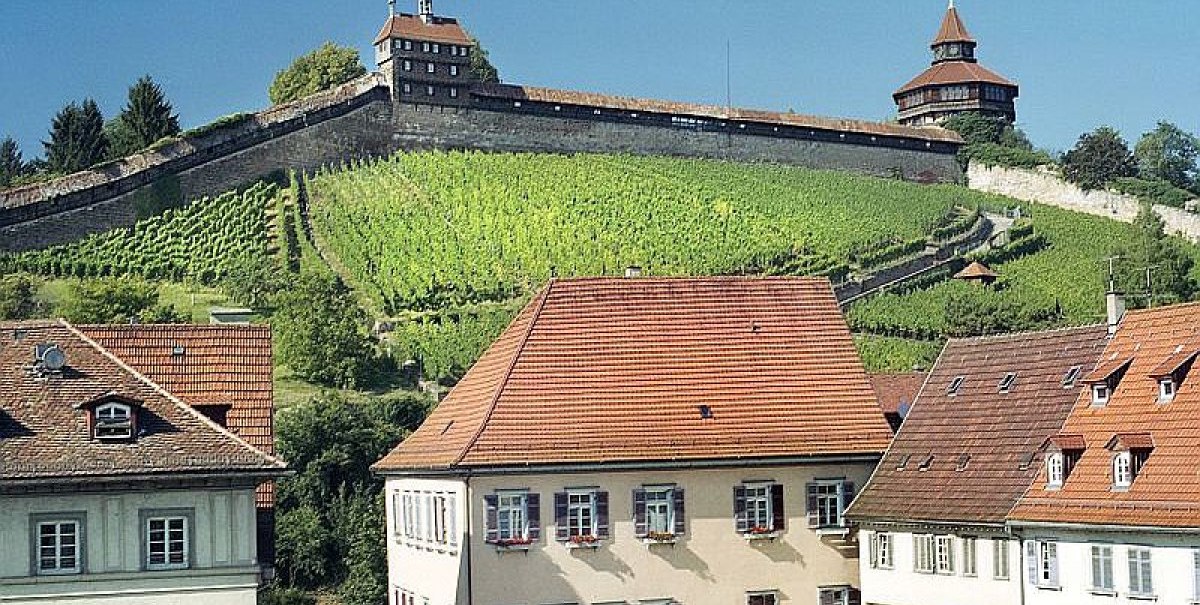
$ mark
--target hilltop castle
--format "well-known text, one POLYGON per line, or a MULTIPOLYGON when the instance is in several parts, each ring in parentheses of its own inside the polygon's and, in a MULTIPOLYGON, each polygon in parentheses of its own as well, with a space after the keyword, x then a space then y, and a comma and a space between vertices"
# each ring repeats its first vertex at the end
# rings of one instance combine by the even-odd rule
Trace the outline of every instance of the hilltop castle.
POLYGON ((1016 122, 1015 100, 1019 92, 1018 85, 979 64, 975 54, 977 42, 968 32, 952 0, 931 47, 934 56, 933 65, 895 92, 893 98, 899 109, 899 122, 904 125, 917 126, 939 124, 953 115, 966 112, 975 112, 1016 122))

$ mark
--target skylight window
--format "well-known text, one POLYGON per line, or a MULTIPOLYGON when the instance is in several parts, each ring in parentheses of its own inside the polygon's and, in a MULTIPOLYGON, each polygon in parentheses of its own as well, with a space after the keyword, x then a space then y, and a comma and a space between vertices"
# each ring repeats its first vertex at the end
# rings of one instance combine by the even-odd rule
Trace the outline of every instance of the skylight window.
POLYGON ((931 466, 934 460, 934 455, 930 454, 922 461, 918 467, 918 471, 924 471, 928 470, 931 466))
POLYGON ((965 376, 956 376, 951 382, 947 390, 947 396, 953 396, 957 395, 961 387, 965 380, 965 376))
POLYGON ((713 418, 713 414, 710 406, 706 405, 700 405, 698 407, 700 415, 702 419, 709 419, 713 418))
POLYGON ((1062 386, 1065 388, 1073 388, 1077 381, 1081 372, 1081 366, 1076 365, 1071 367, 1064 376, 1062 380, 1062 386))
POLYGON ((911 454, 905 454, 900 457, 895 470, 905 470, 911 458, 911 454))
POLYGON ((956 471, 961 472, 966 470, 969 464, 970 458, 971 458, 969 454, 963 454, 959 456, 957 463, 956 471))
POLYGON ((1005 375, 1001 380, 998 387, 1000 393, 1008 393, 1011 389, 1017 376, 1016 372, 1010 372, 1005 374, 1005 375))

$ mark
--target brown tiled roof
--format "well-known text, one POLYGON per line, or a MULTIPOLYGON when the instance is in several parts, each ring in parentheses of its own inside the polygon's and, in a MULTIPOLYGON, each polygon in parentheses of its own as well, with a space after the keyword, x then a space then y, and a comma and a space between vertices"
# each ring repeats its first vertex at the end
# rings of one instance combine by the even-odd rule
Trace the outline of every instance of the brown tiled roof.
MULTIPOLYGON (((77 328, 133 368, 192 406, 229 406, 226 429, 270 455, 275 451, 272 426, 273 404, 273 374, 271 332, 267 326, 200 325, 88 325, 77 328), (175 354, 177 345, 183 354, 175 354)), ((259 488, 259 505, 268 506, 274 501, 270 483, 259 488)))
POLYGON ((821 117, 798 114, 717 106, 615 96, 564 90, 502 84, 486 84, 478 87, 473 93, 480 96, 518 101, 523 100, 641 112, 684 115, 723 120, 766 123, 839 132, 854 132, 879 136, 897 137, 962 144, 962 138, 952 131, 936 127, 913 127, 894 124, 821 117))
POLYGON ((969 33, 956 8, 952 4, 948 9, 933 43, 934 46, 941 44, 957 42, 976 42, 969 33))
POLYGON ((584 278, 551 281, 518 316, 418 430, 376 465, 376 470, 389 471, 631 461, 649 462, 833 455, 876 455, 886 447, 890 434, 827 279, 779 278, 628 279, 584 278), (712 418, 702 418, 701 406, 708 406, 712 418))
POLYGON ((953 276, 956 279, 993 279, 999 276, 985 265, 978 261, 973 261, 971 264, 953 276))
POLYGON ((1000 523, 1037 473, 1037 464, 1021 469, 1052 435, 1056 435, 1082 387, 1063 388, 1063 378, 1074 365, 1089 370, 1101 354, 1108 333, 1104 325, 950 341, 940 356, 892 444, 866 487, 847 513, 858 520, 898 520, 1000 523), (1012 371, 1018 375, 1008 393, 999 392, 1000 379, 1012 371), (956 395, 949 395, 947 386, 959 375, 965 378, 956 395), (934 456, 928 470, 918 470, 918 462, 934 456), (969 457, 964 470, 957 470, 963 456, 969 457), (909 461, 902 471, 897 468, 904 459, 909 461))
POLYGON ((1086 440, 1084 436, 1079 434, 1072 434, 1060 433, 1049 438, 1048 441, 1050 445, 1059 450, 1079 450, 1086 449, 1086 440))
POLYGON ((1017 88, 1016 84, 1000 75, 977 63, 962 61, 948 61, 933 65, 896 91, 893 96, 899 96, 924 87, 957 84, 981 83, 992 84, 1017 88))
POLYGON ((1034 483, 1009 517, 1017 523, 1024 521, 1179 527, 1200 527, 1200 475, 1197 471, 1197 460, 1200 456, 1200 431, 1196 420, 1200 417, 1200 379, 1191 373, 1182 381, 1172 401, 1160 404, 1158 382, 1148 375, 1181 345, 1187 345, 1200 335, 1200 303, 1128 312, 1105 351, 1105 359, 1119 360, 1132 359, 1132 363, 1104 407, 1092 407, 1090 395, 1080 394, 1062 430, 1085 435, 1089 444, 1060 490, 1046 491, 1034 483), (1104 446, 1115 439, 1128 447, 1154 447, 1148 459, 1127 491, 1112 491, 1112 451, 1104 446))
POLYGON ((137 475, 217 473, 236 475, 240 473, 279 473, 286 465, 225 430, 71 326, 62 322, 1 323, 0 340, 0 485, 11 480, 66 478, 106 479, 137 475), (131 443, 104 443, 91 439, 86 411, 77 405, 110 394, 140 402, 140 427, 145 431, 131 443), (67 365, 61 375, 39 378, 32 370, 34 346, 45 343, 55 343, 66 353, 67 365))
POLYGON ((1107 381, 1113 375, 1126 370, 1133 359, 1128 356, 1116 356, 1112 354, 1106 354, 1093 371, 1084 376, 1082 382, 1089 384, 1095 384, 1107 381))
POLYGON ((1138 433, 1119 433, 1114 435, 1105 446, 1107 449, 1116 451, 1140 449, 1154 449, 1154 442, 1152 434, 1147 432, 1140 432, 1138 433))
POLYGON ((1187 345, 1181 345, 1157 366, 1150 371, 1148 375, 1153 378, 1161 378, 1173 375, 1193 361, 1200 352, 1200 348, 1196 342, 1192 342, 1187 345))
POLYGON ((912 404, 916 397, 927 376, 926 372, 911 372, 907 373, 873 373, 869 375, 880 406, 885 413, 899 413, 902 406, 912 404))
POLYGON ((426 41, 471 46, 475 43, 455 18, 435 16, 430 23, 425 23, 416 15, 401 13, 390 17, 381 30, 375 41, 375 45, 386 39, 404 38, 422 41, 426 41))

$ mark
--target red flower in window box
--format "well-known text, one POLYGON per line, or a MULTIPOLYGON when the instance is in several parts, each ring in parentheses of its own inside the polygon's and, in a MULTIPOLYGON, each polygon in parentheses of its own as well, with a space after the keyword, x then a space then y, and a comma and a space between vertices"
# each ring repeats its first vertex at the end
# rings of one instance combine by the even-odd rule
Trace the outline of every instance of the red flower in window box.
POLYGON ((505 547, 522 546, 527 546, 532 544, 532 540, 528 538, 510 538, 506 539, 500 539, 493 542, 497 546, 505 547))
POLYGON ((649 532, 645 537, 649 540, 657 542, 667 542, 674 541, 676 537, 675 533, 665 532, 649 532))
POLYGON ((595 544, 599 539, 594 535, 576 535, 570 537, 570 542, 573 544, 595 544))
POLYGON ((774 532, 771 528, 763 526, 754 526, 749 529, 747 533, 753 535, 764 535, 769 534, 774 532))

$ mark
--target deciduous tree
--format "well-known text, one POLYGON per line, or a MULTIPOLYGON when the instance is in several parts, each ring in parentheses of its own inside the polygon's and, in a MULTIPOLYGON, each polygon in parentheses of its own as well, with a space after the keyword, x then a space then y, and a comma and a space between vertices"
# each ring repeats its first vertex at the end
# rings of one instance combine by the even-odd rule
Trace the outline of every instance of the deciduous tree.
POLYGON ((37 314, 39 307, 37 296, 38 283, 28 275, 22 274, 0 276, 0 320, 17 320, 30 319, 37 314))
POLYGON ((1127 143, 1114 128, 1103 126, 1090 133, 1082 135, 1074 148, 1066 153, 1063 159, 1063 173, 1066 178, 1086 190, 1101 189, 1106 187, 1119 177, 1135 176, 1137 172, 1136 163, 1127 143))
POLYGON ((358 51, 352 48, 338 46, 328 41, 319 48, 295 60, 292 65, 277 74, 269 90, 269 98, 274 105, 290 102, 321 91, 329 89, 364 75, 366 70, 361 63, 358 51))
POLYGON ((476 39, 472 39, 475 46, 471 54, 469 68, 472 76, 481 81, 487 83, 500 83, 500 78, 497 68, 490 62, 489 53, 476 39))
POLYGON ((1176 303, 1191 300, 1197 294, 1197 285, 1190 275, 1194 262, 1179 240, 1168 236, 1165 231, 1165 223, 1149 204, 1143 204, 1134 222, 1138 235, 1112 250, 1112 255, 1119 258, 1116 264, 1116 286, 1126 294, 1130 307, 1176 303), (1147 284, 1147 268, 1151 272, 1147 284))
POLYGON ((1169 122, 1159 122, 1156 129, 1143 135, 1135 147, 1134 154, 1138 164, 1139 176, 1144 179, 1166 181, 1179 188, 1188 189, 1195 186, 1198 172, 1197 159, 1200 154, 1200 139, 1169 122))
POLYGON ((82 280, 59 306, 56 312, 74 323, 125 323, 133 320, 142 323, 182 323, 186 319, 170 305, 160 304, 158 288, 155 284, 128 277, 82 280))
POLYGON ((274 301, 276 310, 273 320, 280 359, 296 374, 318 384, 344 388, 353 388, 367 378, 376 360, 375 348, 366 331, 367 317, 348 288, 335 276, 315 272, 301 275, 294 287, 279 294, 274 301))

